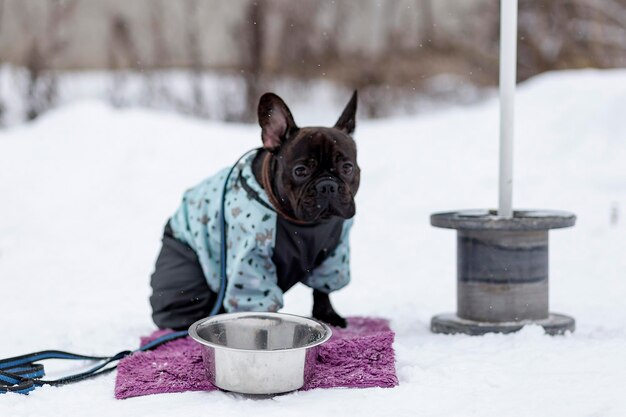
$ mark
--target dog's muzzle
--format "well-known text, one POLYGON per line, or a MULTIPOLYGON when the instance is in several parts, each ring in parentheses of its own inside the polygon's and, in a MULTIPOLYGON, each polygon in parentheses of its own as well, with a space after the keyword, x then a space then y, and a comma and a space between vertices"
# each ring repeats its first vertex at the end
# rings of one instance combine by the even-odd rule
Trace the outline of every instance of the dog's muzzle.
POLYGON ((309 220, 314 220, 318 218, 328 218, 334 215, 346 218, 354 216, 354 203, 352 197, 345 184, 331 177, 325 177, 316 181, 308 187, 308 191, 299 206, 301 215, 309 220))

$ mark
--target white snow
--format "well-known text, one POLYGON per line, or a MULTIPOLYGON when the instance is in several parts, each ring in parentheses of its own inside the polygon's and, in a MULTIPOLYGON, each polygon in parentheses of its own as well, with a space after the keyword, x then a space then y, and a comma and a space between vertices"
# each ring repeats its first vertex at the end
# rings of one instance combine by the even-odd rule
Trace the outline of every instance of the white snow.
MULTIPOLYGON (((455 309, 455 232, 430 227, 429 216, 433 211, 493 207, 497 201, 497 102, 493 100, 468 108, 461 107, 419 117, 362 122, 356 126, 363 185, 357 199, 358 212, 351 240, 353 282, 332 298, 343 315, 376 315, 390 318, 397 335, 395 344, 400 385, 395 389, 327 390, 294 393, 267 400, 254 400, 222 392, 161 395, 118 401, 113 398, 114 374, 62 388, 43 387, 28 396, 0 395, 0 416, 100 416, 175 415, 250 416, 349 415, 370 416, 626 416, 626 138, 626 70, 546 73, 521 85, 517 96, 514 190, 514 208, 566 209, 580 216, 576 227, 551 232, 551 308, 577 318, 577 332, 560 337, 545 336, 541 328, 532 325, 515 334, 478 337, 433 335, 428 329, 431 315, 455 309)), ((148 303, 149 281, 164 223, 178 204, 183 191, 259 143, 258 127, 210 123, 152 111, 115 110, 99 102, 84 101, 50 113, 33 123, 0 131, 0 358, 48 348, 107 355, 137 345, 139 336, 153 331, 148 303)), ((308 315, 311 305, 310 292, 298 287, 287 294, 285 311, 308 315)), ((325 125, 335 122, 313 113, 297 114, 295 119, 325 125)), ((64 364, 56 370, 70 371, 75 364, 64 364)))

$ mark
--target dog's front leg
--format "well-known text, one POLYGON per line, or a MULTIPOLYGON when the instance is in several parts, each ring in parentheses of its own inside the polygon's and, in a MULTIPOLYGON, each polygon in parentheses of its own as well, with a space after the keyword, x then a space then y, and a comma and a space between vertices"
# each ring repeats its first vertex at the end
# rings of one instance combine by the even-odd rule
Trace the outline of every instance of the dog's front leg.
POLYGON ((346 320, 335 311, 330 301, 329 295, 323 292, 314 289, 313 294, 313 311, 312 313, 313 317, 332 326, 345 328, 347 324, 346 320))

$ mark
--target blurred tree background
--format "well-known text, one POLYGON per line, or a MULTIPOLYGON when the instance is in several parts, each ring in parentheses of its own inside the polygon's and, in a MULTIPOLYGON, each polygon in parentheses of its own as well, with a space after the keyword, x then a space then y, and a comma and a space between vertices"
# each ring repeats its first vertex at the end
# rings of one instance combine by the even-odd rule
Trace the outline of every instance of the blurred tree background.
MULTIPOLYGON (((252 121, 257 99, 265 90, 288 89, 296 96, 322 85, 345 90, 359 88, 364 116, 376 117, 420 111, 421 98, 459 103, 478 99, 498 82, 499 0, 181 0, 0 0, 0 124, 10 124, 35 118, 63 102, 79 97, 104 98, 116 106, 141 106, 166 109, 210 119, 252 121)), ((626 66, 626 0, 519 0, 518 81, 549 70, 592 67, 603 68, 626 66)))

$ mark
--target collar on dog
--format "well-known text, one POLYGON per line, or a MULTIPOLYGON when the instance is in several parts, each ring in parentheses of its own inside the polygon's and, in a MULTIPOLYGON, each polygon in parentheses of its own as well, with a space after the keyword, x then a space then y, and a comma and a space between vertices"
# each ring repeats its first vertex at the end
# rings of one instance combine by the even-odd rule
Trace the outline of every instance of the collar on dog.
POLYGON ((306 222, 295 218, 286 213, 282 208, 274 191, 271 179, 271 173, 273 161, 273 154, 269 151, 263 160, 262 171, 262 185, 268 196, 270 202, 274 208, 274 211, 280 216, 293 223, 302 225, 307 224, 313 224, 310 222, 306 222))

